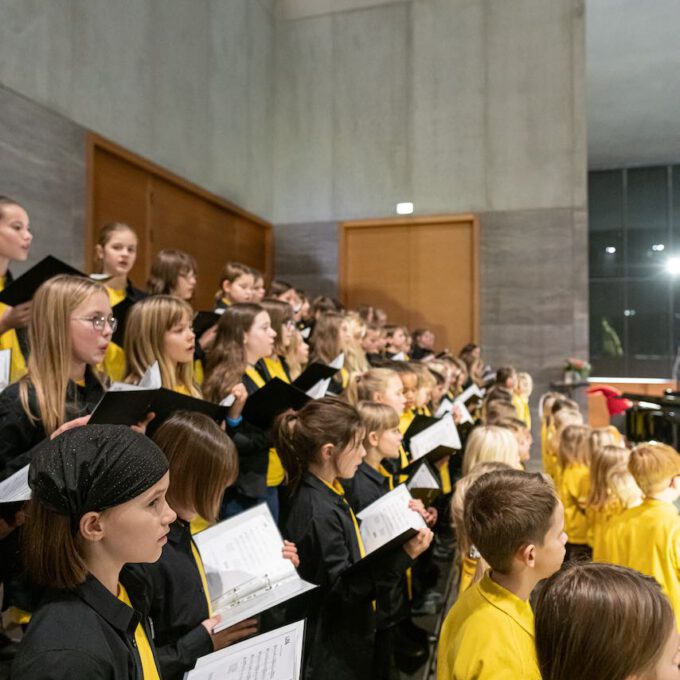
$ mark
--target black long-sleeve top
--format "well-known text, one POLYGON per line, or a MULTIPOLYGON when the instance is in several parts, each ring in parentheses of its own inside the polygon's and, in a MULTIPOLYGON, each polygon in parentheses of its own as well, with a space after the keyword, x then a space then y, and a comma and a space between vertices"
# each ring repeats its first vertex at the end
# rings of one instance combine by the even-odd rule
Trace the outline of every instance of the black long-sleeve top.
POLYGON ((396 583, 413 561, 401 547, 387 553, 362 570, 344 573, 354 563, 361 559, 360 549, 349 505, 345 499, 312 474, 305 473, 293 497, 291 508, 285 527, 285 537, 296 543, 300 559, 299 573, 302 578, 320 586, 321 605, 313 612, 308 613, 306 636, 306 655, 304 677, 310 680, 370 680, 372 667, 375 631, 375 615, 372 603, 376 598, 378 588, 396 583))

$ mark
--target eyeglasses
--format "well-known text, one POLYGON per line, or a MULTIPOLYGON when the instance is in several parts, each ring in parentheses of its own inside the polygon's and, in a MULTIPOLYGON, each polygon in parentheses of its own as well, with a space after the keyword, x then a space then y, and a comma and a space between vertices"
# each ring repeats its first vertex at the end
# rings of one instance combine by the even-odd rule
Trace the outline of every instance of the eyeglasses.
POLYGON ((102 332, 104 329, 107 322, 112 332, 115 332, 118 325, 118 320, 112 315, 107 316, 101 315, 94 315, 90 317, 72 317, 76 320, 89 321, 92 325, 93 329, 102 332))

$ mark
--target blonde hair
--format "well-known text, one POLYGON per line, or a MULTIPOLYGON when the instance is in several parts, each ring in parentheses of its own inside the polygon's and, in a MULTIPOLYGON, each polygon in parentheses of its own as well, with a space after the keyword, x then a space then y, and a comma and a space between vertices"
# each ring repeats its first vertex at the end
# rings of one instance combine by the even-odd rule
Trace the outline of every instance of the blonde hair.
POLYGON ((396 371, 385 368, 372 368, 362 374, 354 375, 351 380, 346 391, 347 400, 352 404, 357 404, 361 401, 374 401, 376 394, 384 392, 387 388, 388 381, 393 378, 400 378, 396 371))
POLYGON ((550 420, 552 407, 556 400, 562 396, 559 392, 550 391, 549 392, 543 393, 539 399, 538 408, 539 415, 548 425, 550 420))
POLYGON ((497 424, 499 421, 517 417, 517 410, 511 402, 498 399, 490 401, 485 401, 483 405, 482 416, 484 423, 489 426, 497 424))
POLYGON ((483 462, 502 462, 517 470, 522 469, 519 454, 518 442, 513 433, 506 429, 491 425, 493 426, 480 426, 472 430, 466 444, 462 469, 464 476, 468 475, 477 465, 483 462))
POLYGON ((533 380, 530 374, 526 372, 517 372, 517 390, 521 396, 528 399, 531 394, 533 390, 533 380))
POLYGON ((298 350, 305 341, 298 329, 295 329, 291 337, 291 340, 289 346, 286 350, 285 357, 288 366, 291 379, 294 380, 302 374, 303 366, 301 362, 298 358, 298 350))
POLYGON ((423 388, 432 389, 436 387, 437 383, 436 379, 434 376, 425 364, 417 361, 413 361, 408 363, 409 366, 416 375, 417 377, 417 388, 423 388))
POLYGON ((490 461, 477 464, 469 473, 456 482, 454 493, 451 500, 451 512, 457 539, 457 557, 460 565, 464 558, 468 555, 472 546, 466 531, 464 523, 464 513, 465 499, 467 492, 478 478, 487 473, 505 469, 512 469, 512 467, 506 463, 498 461, 490 461))
POLYGON ((629 455, 625 463, 617 465, 610 470, 607 479, 607 483, 613 493, 621 502, 625 509, 639 505, 642 501, 643 494, 628 468, 629 455))
POLYGON ((345 318, 348 324, 350 339, 347 345, 344 349, 345 355, 345 368, 351 373, 363 373, 369 369, 369 365, 364 351, 361 346, 361 340, 366 331, 367 326, 365 322, 359 315, 354 312, 350 312, 345 318))
MULTIPOLYGON (((40 421, 48 436, 65 422, 67 393, 70 379, 72 352, 72 345, 70 325, 71 317, 75 310, 93 295, 102 294, 109 300, 104 286, 86 277, 59 275, 42 284, 33 298, 32 311, 28 329, 29 343, 33 350, 29 355, 27 363, 28 373, 19 383, 20 402, 28 417, 34 422, 40 421), (38 411, 37 415, 31 412, 29 404, 29 382, 34 387, 38 411)), ((97 371, 90 367, 96 378, 103 382, 103 378, 97 371)))
POLYGON ((167 501, 173 509, 183 508, 196 511, 199 516, 212 523, 216 521, 222 498, 227 487, 235 482, 238 475, 238 456, 234 444, 227 434, 209 417, 200 413, 180 411, 174 414, 161 425, 153 436, 154 441, 167 457, 170 470, 170 483, 167 494, 167 501))
POLYGON ((364 445, 368 448, 368 434, 375 433, 379 435, 388 430, 398 427, 400 420, 399 416, 391 406, 370 401, 360 401, 355 407, 361 419, 362 424, 365 429, 365 434, 364 445))
POLYGON ((560 432, 559 443, 557 450, 557 460, 559 465, 564 469, 568 466, 577 464, 588 465, 589 463, 587 440, 591 430, 586 426, 573 424, 567 426, 560 432))
POLYGON ((623 447, 612 445, 605 445, 591 449, 590 472, 591 484, 586 506, 598 510, 603 510, 615 500, 618 496, 611 487, 610 482, 612 470, 626 468, 629 458, 630 452, 623 447))
POLYGON ((654 442, 640 444, 634 447, 630 455, 628 467, 637 484, 646 497, 660 492, 667 488, 674 477, 680 475, 680 456, 676 450, 665 444, 654 442))
POLYGON ((191 321, 193 313, 191 307, 187 302, 169 295, 154 295, 137 302, 130 310, 127 320, 124 346, 126 365, 126 383, 137 383, 152 364, 157 360, 160 368, 162 386, 168 389, 173 389, 178 386, 184 387, 192 396, 200 397, 200 392, 193 380, 193 361, 184 362, 173 367, 165 354, 164 345, 165 334, 184 319, 191 321))

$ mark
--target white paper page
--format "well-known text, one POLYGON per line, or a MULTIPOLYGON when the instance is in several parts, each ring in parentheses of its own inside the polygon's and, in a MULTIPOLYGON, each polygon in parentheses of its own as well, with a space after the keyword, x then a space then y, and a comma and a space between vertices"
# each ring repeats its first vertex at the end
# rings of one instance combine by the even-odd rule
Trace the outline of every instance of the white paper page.
POLYGON ((290 560, 284 559, 282 555, 283 540, 266 504, 262 504, 207 529, 194 536, 204 565, 211 599, 215 612, 224 615, 218 630, 244 619, 243 612, 247 615, 261 611, 288 598, 288 591, 295 594, 316 587, 301 580, 290 560))
POLYGON ((217 308, 219 309, 215 309, 214 312, 215 313, 221 316, 222 315, 224 314, 225 310, 224 308, 217 308))
POLYGON ((466 406, 464 402, 458 402, 455 404, 455 408, 460 415, 460 424, 470 423, 474 425, 474 421, 469 411, 466 406))
POLYGON ((483 397, 483 393, 477 385, 473 383, 462 393, 455 399, 455 403, 461 402, 466 403, 471 397, 475 396, 481 398, 483 397))
POLYGON ((227 647, 212 654, 199 658, 194 669, 185 675, 185 680, 298 680, 301 673, 302 657, 304 637, 304 620, 227 647))
POLYGON ((391 360, 396 361, 404 361, 406 360, 406 356, 404 352, 400 352, 391 357, 391 360))
POLYGON ((419 529, 427 527, 421 515, 407 507, 412 497, 406 486, 402 484, 370 505, 356 516, 361 520, 360 531, 367 555, 411 528, 419 529))
POLYGON ((29 465, 26 465, 11 476, 0 483, 0 503, 8 503, 29 500, 31 497, 31 490, 28 484, 28 479, 29 465))
POLYGON ((332 368, 339 370, 344 367, 344 359, 345 357, 344 352, 341 352, 336 358, 331 361, 328 365, 332 368))
POLYGON ((302 338, 306 340, 309 339, 311 332, 311 327, 307 327, 300 331, 300 333, 302 338))
POLYGON ((422 464, 417 470, 414 475, 410 478, 406 484, 409 489, 439 489, 440 486, 438 481, 426 464, 422 464))
POLYGON ((160 389, 162 386, 162 382, 159 363, 156 361, 149 367, 139 382, 139 386, 145 389, 160 389))
POLYGON ((229 408, 235 401, 235 395, 231 394, 225 397, 219 404, 221 406, 229 408))
POLYGON ((93 273, 89 275, 90 280, 91 279, 99 282, 103 282, 108 280, 112 278, 112 276, 108 274, 104 273, 93 273))
POLYGON ((448 415, 437 422, 411 438, 410 443, 410 449, 412 460, 418 460, 437 447, 442 446, 458 449, 462 447, 460 439, 452 417, 448 415))
POLYGON ((454 405, 452 401, 447 398, 443 398, 440 403, 434 415, 436 418, 440 418, 447 414, 452 413, 454 405))
POLYGON ((307 390, 306 394, 313 399, 318 399, 323 398, 326 394, 330 386, 331 380, 330 378, 321 380, 308 390, 307 390))
POLYGON ((11 349, 0 350, 0 393, 9 385, 10 381, 11 353, 11 349))

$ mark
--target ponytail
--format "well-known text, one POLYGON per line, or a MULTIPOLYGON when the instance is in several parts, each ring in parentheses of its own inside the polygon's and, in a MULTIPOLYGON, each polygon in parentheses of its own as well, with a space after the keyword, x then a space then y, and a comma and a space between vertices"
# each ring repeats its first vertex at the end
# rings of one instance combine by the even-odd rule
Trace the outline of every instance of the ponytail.
POLYGON ((354 443, 358 444, 363 437, 364 430, 360 416, 356 409, 342 400, 335 397, 326 397, 318 400, 312 400, 297 412, 289 411, 281 415, 276 421, 273 429, 275 446, 279 455, 286 474, 287 481, 294 490, 298 486, 304 472, 316 461, 320 448, 330 443, 338 454, 354 443))

